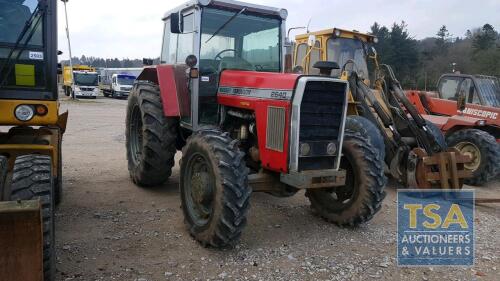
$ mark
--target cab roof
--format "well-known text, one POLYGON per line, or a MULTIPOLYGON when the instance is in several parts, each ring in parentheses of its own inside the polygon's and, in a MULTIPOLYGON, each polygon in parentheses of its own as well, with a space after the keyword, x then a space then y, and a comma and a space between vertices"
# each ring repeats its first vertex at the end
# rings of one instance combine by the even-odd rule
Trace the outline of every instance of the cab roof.
POLYGON ((187 9, 197 6, 207 6, 224 8, 233 9, 239 9, 246 8, 250 12, 260 13, 268 15, 280 16, 280 12, 285 9, 283 9, 261 5, 254 4, 237 1, 231 0, 191 0, 165 13, 163 19, 164 20, 168 19, 172 13, 182 12, 187 9), (203 4, 208 3, 209 4, 203 4))
POLYGON ((300 34, 296 36, 296 40, 301 40, 308 39, 310 35, 321 36, 330 36, 335 35, 336 32, 340 32, 340 36, 338 37, 347 38, 354 38, 354 36, 358 36, 360 38, 365 41, 373 41, 374 38, 376 38, 375 36, 370 34, 364 33, 354 30, 349 30, 337 28, 329 28, 331 29, 326 29, 314 32, 304 33, 306 34, 300 34))

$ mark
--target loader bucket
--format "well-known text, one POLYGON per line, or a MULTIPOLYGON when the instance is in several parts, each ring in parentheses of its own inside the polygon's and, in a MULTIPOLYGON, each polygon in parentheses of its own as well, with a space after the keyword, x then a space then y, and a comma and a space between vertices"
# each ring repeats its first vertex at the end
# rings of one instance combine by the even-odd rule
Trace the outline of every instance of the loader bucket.
POLYGON ((31 201, 12 201, 0 202, 0 247, 1 251, 0 258, 0 280, 42 281, 43 277, 42 253, 43 245, 43 239, 40 200, 33 200, 31 201))
POLYGON ((472 172, 464 168, 464 164, 471 161, 470 157, 462 154, 455 148, 451 148, 444 152, 437 153, 431 156, 430 156, 421 148, 416 148, 411 151, 418 157, 415 173, 415 181, 418 188, 425 189, 439 188, 446 189, 461 189, 463 185, 463 180, 472 177, 472 172))

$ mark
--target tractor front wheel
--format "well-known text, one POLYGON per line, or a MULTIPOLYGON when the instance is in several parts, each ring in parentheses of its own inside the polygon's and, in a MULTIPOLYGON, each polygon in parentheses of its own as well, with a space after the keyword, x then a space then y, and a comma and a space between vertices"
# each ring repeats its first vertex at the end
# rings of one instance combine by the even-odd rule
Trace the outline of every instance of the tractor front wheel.
POLYGON ((497 175, 499 171, 500 157, 500 147, 497 143, 495 138, 486 132, 476 129, 468 129, 455 132, 447 137, 448 146, 457 148, 461 153, 469 156, 473 160, 469 163, 464 165, 466 169, 472 171, 473 177, 463 181, 467 184, 476 186, 483 185, 497 175))
POLYGON ((352 130, 353 129, 346 126, 341 163, 341 168, 347 171, 345 186, 331 188, 317 189, 308 189, 305 195, 309 198, 313 211, 326 220, 341 226, 353 227, 368 221, 380 210, 382 202, 385 196, 384 187, 386 183, 386 178, 384 174, 384 162, 381 158, 381 154, 374 145, 366 139, 374 139, 378 136, 363 136, 360 132, 352 130))
POLYGON ((164 117, 162 102, 158 86, 147 82, 138 82, 134 87, 129 97, 128 102, 126 122, 126 144, 129 174, 135 184, 145 187, 161 185, 170 177, 172 169, 174 165, 174 159, 176 152, 176 142, 179 123, 178 118, 164 117))
POLYGON ((183 154, 180 167, 180 178, 181 200, 186 224, 191 235, 203 245, 219 248, 233 245, 237 242, 246 223, 246 218, 251 190, 248 183, 248 169, 245 164, 244 153, 239 150, 237 140, 232 140, 228 134, 215 129, 200 131, 189 137, 183 149, 183 154))

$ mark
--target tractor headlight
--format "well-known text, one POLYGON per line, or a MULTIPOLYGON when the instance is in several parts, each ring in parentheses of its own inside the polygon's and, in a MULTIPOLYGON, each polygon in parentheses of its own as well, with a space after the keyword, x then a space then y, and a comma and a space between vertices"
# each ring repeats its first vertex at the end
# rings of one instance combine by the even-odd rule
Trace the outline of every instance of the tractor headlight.
POLYGON ((33 118, 35 113, 34 110, 33 106, 27 105, 20 105, 16 107, 15 112, 15 117, 19 120, 25 122, 29 121, 33 118))
POLYGON ((377 44, 378 44, 379 40, 378 37, 374 37, 373 40, 374 43, 377 44))
POLYGON ((327 154, 332 155, 334 155, 337 151, 337 145, 334 143, 329 143, 327 146, 327 154))
POLYGON ((300 151, 299 151, 301 156, 306 156, 310 154, 311 150, 311 148, 309 144, 307 143, 301 143, 300 146, 300 151))

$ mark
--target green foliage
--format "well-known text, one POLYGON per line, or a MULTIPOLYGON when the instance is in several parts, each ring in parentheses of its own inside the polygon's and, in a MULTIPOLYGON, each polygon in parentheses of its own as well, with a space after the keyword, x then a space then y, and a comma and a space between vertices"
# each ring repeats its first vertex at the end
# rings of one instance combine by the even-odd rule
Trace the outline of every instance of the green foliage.
POLYGON ((394 24, 390 29, 375 22, 371 27, 371 33, 379 38, 379 42, 376 46, 381 62, 392 65, 398 78, 406 89, 421 89, 434 90, 438 80, 442 74, 451 72, 455 63, 455 70, 469 74, 479 74, 500 76, 500 35, 489 23, 480 28, 466 31, 463 38, 452 36, 444 25, 438 30, 435 37, 431 37, 416 41, 408 32, 406 23, 394 24))

